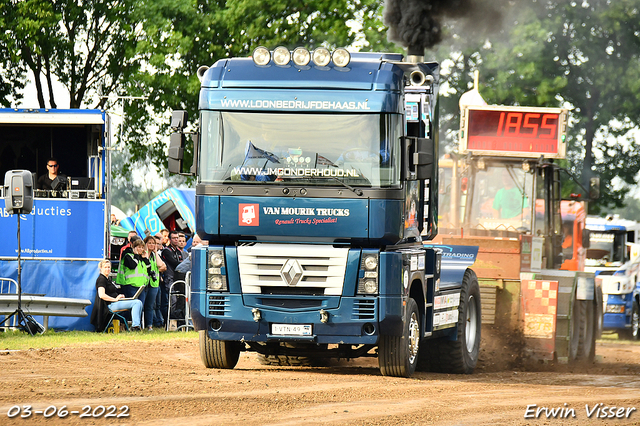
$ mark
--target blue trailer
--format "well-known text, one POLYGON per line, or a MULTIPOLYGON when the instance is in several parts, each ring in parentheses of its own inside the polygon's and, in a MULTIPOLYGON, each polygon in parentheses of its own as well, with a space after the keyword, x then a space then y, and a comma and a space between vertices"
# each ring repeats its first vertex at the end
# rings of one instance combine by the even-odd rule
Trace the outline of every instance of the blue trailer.
MULTIPOLYGON (((34 188, 39 176, 46 173, 47 160, 54 156, 60 166, 60 174, 64 176, 57 185, 57 190, 34 190, 34 202, 31 214, 9 215, 4 208, 4 198, 0 198, 0 233, 3 237, 3 243, 0 247, 0 277, 17 280, 17 220, 21 225, 20 234, 22 267, 21 280, 23 293, 46 296, 94 300, 96 279, 99 273, 98 262, 109 256, 110 179, 108 151, 110 144, 109 117, 105 111, 73 109, 0 109, 0 175, 4 176, 7 170, 27 170, 33 173, 34 188)), ((59 329, 92 330, 89 318, 51 317, 49 327, 59 329)), ((16 291, 5 287, 5 291, 16 291)))
POLYGON ((321 362, 328 357, 347 358, 377 355, 382 375, 409 377, 416 369, 460 373, 472 373, 478 359, 480 339, 480 296, 477 278, 470 268, 478 249, 424 245, 437 234, 438 110, 439 65, 413 55, 407 62, 402 54, 330 52, 322 47, 314 50, 277 48, 273 52, 259 46, 250 58, 226 58, 198 71, 201 82, 199 123, 193 135, 195 163, 187 173, 183 156, 188 137, 186 112, 174 110, 168 170, 197 175, 195 213, 197 233, 210 245, 192 249, 193 262, 191 304, 194 324, 200 335, 200 355, 207 368, 234 368, 242 351, 256 351, 263 362, 285 364, 321 362))

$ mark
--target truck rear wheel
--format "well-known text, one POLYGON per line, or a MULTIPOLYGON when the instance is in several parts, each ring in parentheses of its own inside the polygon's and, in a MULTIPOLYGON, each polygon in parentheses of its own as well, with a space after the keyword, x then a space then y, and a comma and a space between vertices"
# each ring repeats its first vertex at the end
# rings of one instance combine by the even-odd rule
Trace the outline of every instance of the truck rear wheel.
POLYGON ((200 354, 202 361, 206 368, 233 369, 238 363, 241 346, 239 342, 214 340, 209 338, 206 330, 199 330, 199 340, 200 354))
POLYGON ((417 305, 414 299, 409 298, 407 302, 404 324, 403 335, 399 336, 380 335, 378 359, 382 376, 409 377, 415 372, 419 350, 419 344, 421 336, 420 323, 420 318, 417 305))
POLYGON ((596 305, 594 300, 582 300, 577 302, 580 306, 581 315, 580 330, 577 359, 583 359, 591 361, 595 358, 595 352, 593 349, 595 345, 595 329, 597 326, 595 317, 596 305))
POLYGON ((460 374, 471 374, 478 362, 481 336, 481 306, 480 291, 476 275, 473 271, 468 269, 463 278, 460 298, 459 313, 457 327, 457 338, 454 342, 447 338, 429 339, 424 339, 420 348, 418 370, 425 371, 460 374))

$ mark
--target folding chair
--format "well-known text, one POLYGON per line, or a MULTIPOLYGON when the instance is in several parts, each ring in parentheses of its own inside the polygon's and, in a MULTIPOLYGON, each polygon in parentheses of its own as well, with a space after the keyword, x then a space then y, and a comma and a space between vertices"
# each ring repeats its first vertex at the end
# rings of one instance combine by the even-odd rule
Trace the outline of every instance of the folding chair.
POLYGON ((125 312, 129 309, 123 309, 112 311, 110 307, 108 307, 110 313, 112 314, 108 322, 103 331, 103 332, 107 332, 107 331, 111 325, 112 327, 114 319, 118 319, 121 323, 124 323, 126 330, 129 331, 129 328, 127 320, 118 312, 125 312))

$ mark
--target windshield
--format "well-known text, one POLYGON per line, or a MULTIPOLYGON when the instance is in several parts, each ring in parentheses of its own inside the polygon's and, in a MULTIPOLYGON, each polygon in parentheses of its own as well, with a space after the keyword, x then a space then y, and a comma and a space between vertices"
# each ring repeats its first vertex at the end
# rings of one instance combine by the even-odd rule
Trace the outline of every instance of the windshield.
POLYGON ((202 111, 201 122, 200 182, 215 183, 234 181, 250 184, 255 183, 322 185, 335 185, 337 179, 351 185, 369 187, 383 187, 398 186, 400 182, 400 153, 399 144, 402 127, 401 115, 391 114, 296 114, 202 111))
POLYGON ((603 266, 609 264, 622 264, 625 260, 625 251, 626 234, 623 232, 604 232, 590 231, 590 245, 587 251, 587 264, 590 266, 603 266))
POLYGON ((469 205, 469 221, 473 228, 478 229, 520 232, 531 230, 531 202, 533 190, 533 176, 529 173, 525 173, 521 167, 503 164, 498 166, 487 165, 484 169, 477 170, 473 189, 473 198, 469 205))

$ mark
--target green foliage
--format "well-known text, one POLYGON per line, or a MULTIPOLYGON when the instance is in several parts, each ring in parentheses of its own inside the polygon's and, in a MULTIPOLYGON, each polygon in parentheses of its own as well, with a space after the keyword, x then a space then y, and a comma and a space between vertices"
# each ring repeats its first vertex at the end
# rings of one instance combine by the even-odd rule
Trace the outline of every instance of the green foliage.
POLYGON ((600 200, 591 204, 592 213, 622 204, 629 189, 636 181, 640 167, 638 147, 629 132, 639 123, 640 99, 639 76, 640 70, 640 0, 572 2, 548 1, 514 2, 496 31, 483 37, 468 32, 460 25, 451 27, 450 31, 456 35, 448 45, 444 44, 437 50, 441 57, 450 57, 453 61, 450 75, 444 76, 451 90, 440 103, 445 112, 442 117, 456 119, 457 101, 462 93, 469 89, 473 70, 480 69, 481 79, 480 91, 488 104, 570 107, 571 124, 568 130, 569 157, 572 172, 586 182, 594 174, 599 174, 603 185, 600 200))

